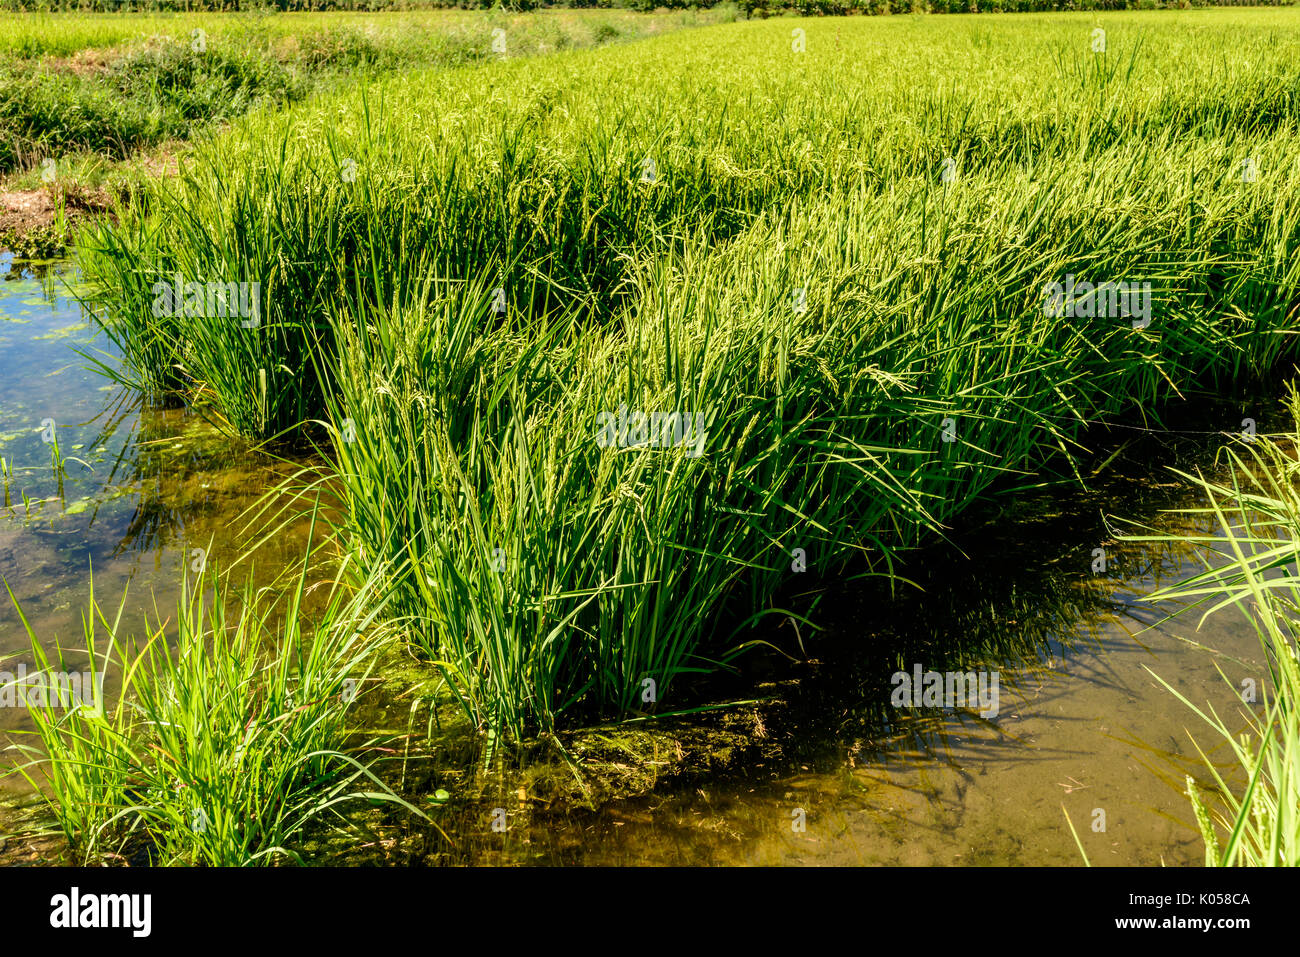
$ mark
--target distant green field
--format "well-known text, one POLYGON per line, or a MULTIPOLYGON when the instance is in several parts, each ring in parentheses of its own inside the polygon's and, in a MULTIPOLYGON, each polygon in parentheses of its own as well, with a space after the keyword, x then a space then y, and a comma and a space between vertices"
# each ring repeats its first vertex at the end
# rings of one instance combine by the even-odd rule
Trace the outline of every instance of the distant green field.
POLYGON ((384 71, 469 64, 495 58, 530 57, 572 48, 617 42, 735 17, 734 9, 643 16, 625 11, 558 11, 521 14, 438 11, 384 13, 112 14, 9 14, 0 41, 0 174, 31 169, 54 160, 60 170, 84 178, 82 157, 119 159, 169 140, 184 139, 207 123, 302 99, 328 82, 353 82, 384 71), (503 52, 493 48, 497 36, 509 37, 503 52))
POLYGON ((457 10, 427 10, 419 11, 358 12, 342 11, 305 12, 179 13, 31 13, 7 16, 0 37, 0 53, 24 56, 70 56, 82 50, 107 48, 158 36, 189 40, 194 30, 202 29, 212 37, 285 38, 341 31, 360 33, 377 45, 416 48, 450 35, 490 41, 492 28, 503 25, 526 34, 549 29, 573 33, 575 41, 604 23, 636 34, 652 25, 662 26, 681 19, 681 13, 650 18, 625 10, 562 10, 516 13, 457 10))
MULTIPOLYGON (((407 11, 415 9, 461 8, 484 10, 502 6, 523 12, 537 9, 601 7, 649 12, 665 9, 676 10, 714 7, 731 0, 517 0, 505 5, 496 0, 270 0, 111 0, 0 0, 0 8, 22 11, 135 12, 270 9, 284 11, 306 11, 321 10, 407 11)), ((1289 0, 1141 0, 738 0, 737 5, 745 15, 761 17, 796 14, 801 16, 1002 13, 1179 9, 1190 7, 1259 5, 1264 6, 1292 5, 1289 0)))

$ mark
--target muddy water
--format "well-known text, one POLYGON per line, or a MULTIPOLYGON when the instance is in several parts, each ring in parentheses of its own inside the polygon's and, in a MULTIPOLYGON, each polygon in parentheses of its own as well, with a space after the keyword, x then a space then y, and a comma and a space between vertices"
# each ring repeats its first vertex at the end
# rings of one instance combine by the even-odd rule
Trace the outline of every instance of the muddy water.
MULTIPOLYGON (((1004 713, 989 722, 965 711, 901 716, 894 733, 873 741, 845 736, 839 763, 822 762, 768 776, 747 776, 656 799, 629 802, 593 818, 548 822, 546 836, 527 835, 528 845, 543 844, 536 857, 522 843, 513 849, 519 860, 600 864, 775 864, 1050 865, 1082 863, 1063 816, 1068 812, 1093 865, 1195 865, 1203 862, 1203 848, 1182 789, 1186 770, 1203 779, 1187 731, 1208 740, 1185 709, 1143 669, 1150 667, 1196 701, 1212 700, 1222 713, 1237 704, 1207 655, 1191 655, 1176 637, 1177 629, 1158 629, 1136 638, 1132 621, 1100 627, 1096 650, 1077 650, 1034 668, 990 662, 1002 672, 1004 713), (796 830, 796 815, 806 821, 804 831, 796 830)), ((1239 631, 1215 626, 1196 636, 1211 646, 1245 653, 1253 668, 1228 667, 1227 671, 1261 675, 1262 663, 1239 631)))
MULTIPOLYGON (((93 579, 95 597, 112 617, 126 594, 122 617, 127 635, 143 633, 146 620, 155 622, 175 606, 182 577, 200 559, 223 568, 257 540, 255 528, 246 532, 239 517, 290 467, 243 447, 191 410, 149 408, 93 370, 79 351, 110 363, 116 360, 110 345, 69 296, 75 273, 55 266, 38 276, 29 268, 16 267, 8 254, 0 254, 0 455, 6 466, 0 481, 0 580, 11 589, 18 606, 0 588, 0 669, 16 674, 19 664, 33 666, 30 644, 17 607, 49 652, 58 644, 67 649, 68 671, 85 667, 83 620, 93 579)), ((303 552, 303 527, 299 522, 255 552, 259 578, 265 580, 303 552)), ((10 740, 6 732, 31 728, 23 708, 0 707, 0 748, 10 740)), ((19 786, 10 778, 0 781, 0 789, 19 786)))

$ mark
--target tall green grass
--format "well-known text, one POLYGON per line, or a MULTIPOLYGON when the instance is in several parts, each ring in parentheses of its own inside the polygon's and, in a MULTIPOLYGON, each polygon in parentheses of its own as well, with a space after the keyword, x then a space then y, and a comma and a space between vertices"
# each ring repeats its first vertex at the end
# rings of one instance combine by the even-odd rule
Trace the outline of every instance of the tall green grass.
POLYGON ((1183 476, 1204 490, 1209 505, 1198 511, 1214 516, 1218 532, 1197 541, 1206 554, 1206 572, 1150 596, 1152 601, 1174 599, 1190 602, 1186 614, 1200 609, 1202 623, 1208 616, 1234 610, 1245 618, 1258 637, 1268 679, 1259 690, 1259 702, 1240 701, 1242 691, 1225 676, 1226 687, 1238 706, 1223 713, 1211 703, 1192 702, 1159 675, 1155 677, 1211 731, 1216 743, 1207 749, 1197 745, 1210 786, 1199 788, 1189 775, 1188 792, 1206 847, 1206 866, 1300 866, 1300 668, 1295 641, 1300 630, 1300 580, 1297 576, 1300 545, 1300 397, 1293 389, 1288 404, 1297 426, 1289 436, 1267 437, 1225 451, 1231 484, 1222 484, 1201 476, 1183 476))
MULTIPOLYGON (((1086 424, 1122 413, 1153 409, 1193 386, 1210 387, 1267 370, 1289 351, 1289 264, 1261 262, 1236 292, 1204 289, 1176 263, 1109 262, 1104 273, 1157 275, 1165 314, 1158 329, 1134 330, 1127 321, 1047 317, 1034 291, 1087 252, 1055 247, 1052 223, 1061 183, 1049 181, 991 205, 973 183, 965 198, 935 198, 924 184, 875 202, 835 199, 753 230, 724 253, 681 258, 675 275, 653 264, 628 281, 637 305, 595 328, 581 306, 550 312, 491 312, 490 276, 428 284, 417 305, 389 310, 341 311, 336 318, 338 369, 330 419, 356 435, 335 443, 338 473, 348 490, 348 530, 366 567, 384 567, 409 626, 461 682, 476 717, 518 731, 530 720, 548 724, 561 712, 643 709, 646 678, 663 694, 683 672, 710 667, 730 646, 718 629, 769 609, 772 592, 795 583, 796 547, 820 574, 834 574, 854 552, 886 564, 889 553, 939 529, 998 481, 1010 486, 1071 447, 1086 424), (621 407, 704 416, 706 434, 698 459, 683 449, 601 448, 599 416, 621 407), (1007 287, 1002 252, 1007 235, 1019 235, 1026 265, 1042 271, 1007 287), (959 228, 921 231, 927 205, 942 203, 959 228), (808 281, 807 312, 796 314, 786 291, 808 281), (1253 320, 1232 311, 1224 296, 1253 296, 1253 320), (935 303, 943 321, 913 322, 918 302, 935 303), (943 264, 925 272, 910 268, 917 260, 943 264), (826 242, 832 209, 840 232, 826 242)), ((1135 234, 1172 226, 1145 217, 1125 250, 1144 246, 1135 234)))
MULTIPOLYGON (((1291 211, 1277 200, 1294 188, 1295 38, 1255 22, 1239 25, 1225 15, 1221 29, 1187 35, 1127 18, 1111 32, 1108 54, 1091 53, 1087 34, 1064 22, 1042 27, 1027 43, 1002 26, 937 31, 931 26, 856 22, 834 35, 823 24, 807 23, 813 54, 793 54, 786 26, 756 23, 713 28, 625 47, 429 76, 405 77, 272 116, 258 115, 213 143, 178 179, 162 183, 119 223, 82 236, 82 262, 137 377, 152 388, 205 387, 238 430, 265 437, 296 428, 323 396, 309 374, 309 352, 338 298, 355 308, 407 301, 430 260, 439 276, 475 279, 488 262, 503 263, 496 285, 520 308, 533 307, 518 295, 538 272, 551 278, 553 295, 607 318, 628 304, 629 263, 679 252, 683 243, 721 244, 743 235, 761 215, 778 216, 827 193, 875 204, 919 182, 941 189, 942 161, 951 157, 960 177, 1012 198, 1032 181, 1071 176, 1057 233, 1061 249, 1153 252, 1126 245, 1135 215, 1179 216, 1178 231, 1155 237, 1164 261, 1177 256, 1210 287, 1232 281, 1238 260, 1278 259, 1270 244, 1289 234, 1291 211), (266 294, 266 323, 253 337, 238 328, 151 316, 151 285, 180 273, 196 281, 258 281, 266 294), (1259 43, 1260 56, 1230 67, 1225 55, 1244 33, 1259 43), (1262 172, 1249 190, 1236 179, 1242 162, 1253 157, 1262 172), (1105 179, 1118 174, 1131 186, 1126 196, 1110 191, 1105 179), (1145 206, 1147 189, 1182 209, 1145 206), (1145 158, 1162 150, 1169 158, 1158 171, 1145 158), (842 82, 855 72, 879 81, 842 82), (264 378, 270 409, 260 408, 264 378)), ((953 229, 943 205, 933 204, 917 228, 953 229)), ((1014 270, 1015 235, 999 253, 1014 270)))
POLYGON ((1184 35, 1134 16, 1110 34, 1110 53, 1094 54, 1072 20, 1042 21, 1030 39, 1001 24, 804 23, 813 55, 792 52, 788 24, 751 24, 439 78, 410 78, 240 126, 149 199, 147 210, 85 234, 81 255, 107 326, 146 388, 199 388, 237 429, 262 436, 291 432, 313 414, 328 422, 347 509, 342 531, 360 579, 374 579, 393 615, 463 693, 466 710, 487 728, 516 734, 570 716, 654 709, 690 673, 723 663, 801 571, 833 576, 855 554, 886 572, 893 551, 934 533, 983 494, 1030 483, 1049 458, 1067 465, 1082 428, 1100 418, 1151 413, 1189 388, 1222 386, 1263 375, 1294 352, 1298 223, 1295 37, 1225 15, 1219 29, 1184 35), (260 329, 147 313, 151 282, 177 272, 196 280, 263 281, 267 319, 260 329), (1128 318, 1047 316, 1043 287, 1068 275, 1152 283, 1152 325, 1136 330, 1128 318), (600 445, 601 415, 623 408, 704 416, 701 451, 600 445), (1242 30, 1270 43, 1247 62, 1236 56, 1242 30))
POLYGON ((14 747, 19 761, 6 773, 24 776, 44 798, 79 860, 86 863, 142 857, 155 865, 247 866, 287 861, 302 863, 302 843, 325 828, 348 826, 341 809, 358 801, 392 802, 418 813, 380 782, 347 724, 348 711, 369 673, 381 631, 368 617, 355 615, 354 597, 337 588, 313 625, 302 610, 305 571, 282 602, 250 588, 227 587, 212 570, 184 583, 174 614, 159 617, 142 635, 129 636, 121 623, 125 594, 115 614, 91 597, 84 620, 84 648, 45 653, 46 640, 23 618, 38 673, 83 669, 81 654, 107 689, 101 701, 70 706, 51 697, 27 703, 34 728, 14 747))

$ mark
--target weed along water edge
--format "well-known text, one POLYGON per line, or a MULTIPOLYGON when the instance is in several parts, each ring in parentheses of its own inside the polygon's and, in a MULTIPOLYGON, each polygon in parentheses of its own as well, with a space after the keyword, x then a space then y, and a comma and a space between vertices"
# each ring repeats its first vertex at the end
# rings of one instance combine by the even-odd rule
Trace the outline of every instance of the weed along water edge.
MULTIPOLYGON (((0 678, 0 733, 7 748, 3 787, 22 809, 18 819, 36 825, 32 791, 75 780, 46 766, 27 767, 31 777, 15 770, 26 765, 33 734, 43 726, 66 732, 81 714, 93 722, 121 707, 123 670, 112 639, 145 641, 168 605, 185 607, 186 590, 220 567, 248 562, 261 586, 272 585, 305 554, 309 523, 292 519, 267 537, 265 527, 248 529, 247 510, 297 466, 257 455, 243 443, 219 432, 193 409, 152 407, 124 393, 86 366, 84 355, 114 362, 110 343, 70 297, 77 273, 59 264, 31 267, 2 259, 0 350, 6 367, 27 370, 24 379, 6 377, 2 391, 5 506, 0 518, 0 575, 8 591, 0 613, 0 678), (113 595, 97 611, 87 605, 104 594, 113 595), (98 646, 84 640, 87 628, 98 632, 98 646)), ((94 799, 88 794, 62 793, 68 812, 94 799)), ((38 852, 64 856, 67 852, 38 839, 38 852)), ((160 640, 176 642, 174 619, 160 640)), ((303 604, 304 617, 320 602, 313 599, 303 604)), ((76 834, 73 848, 90 835, 76 834)))
POLYGON ((4 863, 245 866, 467 864, 1263 865, 1296 863, 1300 852, 1294 630, 1297 322, 1300 317, 1300 12, 1293 8, 1127 11, 952 17, 746 17, 721 9, 688 13, 396 11, 366 17, 191 14, 201 45, 84 34, 85 68, 64 65, 54 21, 32 20, 0 100, 0 163, 19 184, 45 167, 67 259, 0 258, 0 480, 0 718, 4 863), (77 103, 109 84, 152 119, 132 134, 41 120, 34 76, 57 77, 77 103))

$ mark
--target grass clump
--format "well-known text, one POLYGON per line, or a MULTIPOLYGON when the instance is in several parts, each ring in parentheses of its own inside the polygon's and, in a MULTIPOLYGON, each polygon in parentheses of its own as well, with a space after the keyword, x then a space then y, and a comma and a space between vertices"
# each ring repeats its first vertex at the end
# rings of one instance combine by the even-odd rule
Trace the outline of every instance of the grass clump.
MULTIPOLYGON (((166 865, 238 866, 302 861, 297 848, 313 828, 341 825, 340 805, 361 800, 389 801, 409 807, 379 781, 356 745, 346 746, 348 709, 366 677, 375 644, 367 620, 350 617, 341 592, 335 592, 316 624, 303 624, 303 578, 281 607, 251 589, 233 590, 219 585, 215 571, 185 584, 173 618, 150 625, 139 642, 129 641, 121 626, 122 606, 114 617, 92 597, 84 619, 85 656, 107 693, 72 706, 49 697, 28 702, 32 740, 12 746, 23 761, 6 773, 22 775, 43 795, 79 860, 85 863, 120 860, 166 865)), ((37 672, 67 671, 68 651, 51 660, 25 618, 37 672)))
POLYGON ((1243 699, 1243 691, 1224 675, 1225 685, 1238 706, 1223 715, 1213 704, 1197 705, 1156 674, 1157 679, 1199 718, 1218 743, 1207 749, 1196 747, 1204 762, 1206 784, 1187 776, 1188 795, 1205 844, 1207 866, 1300 866, 1300 661, 1297 657, 1297 636, 1300 632, 1300 580, 1297 576, 1300 539, 1300 394, 1292 390, 1288 405, 1298 427, 1290 436, 1260 437, 1249 444, 1225 450, 1231 484, 1220 484, 1201 475, 1185 476, 1205 492, 1209 505, 1197 513, 1212 516, 1218 532, 1197 540, 1206 553, 1206 572, 1151 596, 1152 601, 1176 599, 1190 602, 1184 613, 1201 608, 1202 618, 1232 610, 1242 615, 1258 635, 1268 681, 1259 683, 1258 698, 1243 699))
MULTIPOLYGON (((1006 201, 974 187, 962 198, 935 197, 924 183, 871 202, 832 197, 795 215, 762 221, 732 248, 642 267, 628 283, 635 304, 600 326, 581 305, 547 312, 493 308, 492 268, 477 279, 428 282, 411 306, 341 310, 334 316, 331 409, 338 476, 348 491, 346 529, 360 567, 379 570, 409 630, 464 691, 470 714, 487 727, 550 726, 561 714, 602 715, 651 710, 685 673, 717 667, 755 616, 776 612, 770 596, 797 585, 803 564, 832 576, 855 554, 885 570, 894 550, 918 544, 992 489, 1028 483, 1053 458, 1068 464, 1073 444, 1089 423, 1167 402, 1183 390, 1258 375, 1288 353, 1285 264, 1259 262, 1230 289, 1208 288, 1181 267, 1130 260, 1105 263, 1101 271, 1163 273, 1173 288, 1159 330, 1136 330, 1128 320, 1048 317, 1036 297, 1046 278, 1090 254, 1083 242, 1063 248, 1047 223, 1059 221, 1065 172, 1006 201), (1012 235, 1040 274, 1005 281, 1003 243, 1012 235), (607 426, 639 411, 647 417, 612 442, 607 426), (663 443, 653 426, 673 414, 682 428, 663 443), (916 303, 933 303, 943 322, 915 322, 916 303), (1253 318, 1225 319, 1238 297, 1251 300, 1253 318), (942 204, 947 226, 920 231, 920 224, 942 204), (802 312, 787 293, 809 278, 802 312)), ((1139 249, 1137 234, 1171 226, 1146 216, 1128 223, 1139 249)), ((1121 196, 1130 183, 1110 180, 1121 196)))

